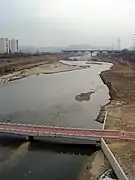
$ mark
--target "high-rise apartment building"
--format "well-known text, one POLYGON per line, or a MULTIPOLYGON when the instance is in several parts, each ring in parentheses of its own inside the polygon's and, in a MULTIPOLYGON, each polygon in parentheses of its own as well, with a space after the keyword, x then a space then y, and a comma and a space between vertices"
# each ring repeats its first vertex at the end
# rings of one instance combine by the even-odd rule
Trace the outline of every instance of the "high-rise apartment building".
POLYGON ((15 53, 19 52, 19 45, 18 40, 14 39, 10 40, 7 39, 9 38, 2 38, 4 37, 0 38, 0 54, 9 53, 15 53))
POLYGON ((0 53, 2 54, 10 52, 9 51, 9 46, 8 39, 6 38, 0 38, 0 53))
POLYGON ((17 53, 18 51, 18 40, 14 39, 10 40, 10 49, 11 53, 17 53))

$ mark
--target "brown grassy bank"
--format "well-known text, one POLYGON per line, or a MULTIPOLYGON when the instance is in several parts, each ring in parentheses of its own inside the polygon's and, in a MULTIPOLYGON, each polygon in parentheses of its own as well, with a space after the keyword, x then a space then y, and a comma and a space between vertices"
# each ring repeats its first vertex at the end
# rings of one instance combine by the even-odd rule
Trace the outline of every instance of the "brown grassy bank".
POLYGON ((0 58, 0 83, 4 83, 6 82, 15 80, 23 78, 29 76, 33 75, 46 74, 56 73, 68 71, 77 70, 81 69, 84 67, 67 66, 69 65, 62 64, 58 61, 62 59, 66 59, 70 56, 65 54, 59 53, 57 54, 43 55, 36 56, 20 57, 4 58, 0 58))
MULTIPOLYGON (((108 114, 105 128, 108 129, 115 129, 129 131, 135 131, 135 68, 132 64, 120 61, 116 61, 111 69, 103 72, 101 73, 101 77, 104 83, 108 86, 111 99, 110 103, 106 106, 105 107, 105 108, 108 112, 108 114)), ((123 169, 129 180, 131 180, 135 179, 135 143, 134 141, 116 140, 110 140, 106 139, 106 141, 111 150, 119 163, 123 169)))
POLYGON ((68 55, 61 53, 54 53, 56 54, 44 55, 40 54, 42 55, 33 56, 35 55, 28 56, 24 57, 26 56, 13 57, 7 58, 9 57, 3 58, 5 57, 0 57, 0 75, 4 75, 15 72, 26 69, 29 69, 37 66, 43 64, 56 62, 61 59, 66 58, 68 58, 68 55))

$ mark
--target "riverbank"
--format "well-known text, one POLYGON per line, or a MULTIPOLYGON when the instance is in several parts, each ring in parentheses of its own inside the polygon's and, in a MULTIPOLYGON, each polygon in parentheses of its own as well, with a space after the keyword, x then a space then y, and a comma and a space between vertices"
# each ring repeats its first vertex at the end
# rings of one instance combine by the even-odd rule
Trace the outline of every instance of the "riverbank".
POLYGON ((54 62, 49 62, 48 60, 48 62, 36 65, 36 63, 34 67, 26 67, 25 69, 16 71, 17 72, 13 72, 5 75, 1 75, 0 79, 0 83, 11 81, 23 78, 29 76, 34 75, 45 74, 49 74, 62 72, 69 71, 78 70, 83 68, 85 67, 70 66, 63 64, 58 61, 54 62))
MULTIPOLYGON (((104 172, 110 169, 111 169, 111 167, 108 160, 107 159, 104 154, 102 150, 99 150, 94 153, 89 157, 88 158, 86 164, 83 168, 80 178, 80 180, 99 180, 99 179, 104 172)), ((96 121, 103 124, 105 117, 106 112, 106 108, 110 102, 102 106, 98 115, 95 121, 96 121)), ((103 77, 102 79, 102 74, 107 71, 110 71, 110 68, 109 70, 103 71, 99 74, 101 79, 106 86, 106 82, 105 84, 103 77)), ((102 58, 101 62, 105 61, 102 58)), ((110 90, 108 87, 109 91, 109 96, 110 94, 110 90)), ((110 61, 108 62, 112 63, 114 62, 110 61)), ((110 99, 111 101, 111 97, 110 95, 110 99)))
MULTIPOLYGON (((114 64, 111 68, 111 69, 104 71, 100 74, 100 76, 103 82, 108 86, 109 90, 110 99, 110 103, 106 105, 101 108, 101 111, 107 111, 108 113, 107 115, 105 129, 120 130, 122 130, 134 132, 135 130, 135 119, 134 121, 135 115, 135 69, 134 65, 131 64, 120 60, 114 61, 110 59, 109 62, 113 62, 114 64)), ((117 140, 105 139, 106 142, 119 164, 122 168, 129 180, 131 180, 135 179, 135 155, 134 153, 135 145, 134 141, 124 140, 117 140)), ((95 164, 95 160, 93 160, 97 157, 93 155, 95 158, 90 161, 91 162, 88 161, 87 165, 90 165, 86 169, 84 178, 81 180, 99 180, 99 176, 98 172, 95 176, 92 172, 92 165, 95 164)), ((101 161, 104 163, 99 162, 100 166, 101 167, 105 165, 105 161, 101 161)), ((101 117, 102 112, 100 115, 99 113, 99 120, 101 117)), ((109 168, 109 166, 104 169, 109 168)))
MULTIPOLYGON (((103 72, 101 73, 101 77, 104 83, 108 86, 111 99, 110 103, 104 109, 108 111, 108 113, 106 121, 105 129, 113 129, 129 131, 135 131, 135 119, 134 121, 135 115, 135 67, 131 64, 120 61, 116 61, 111 69, 103 72)), ((135 145, 134 141, 116 140, 110 140, 106 139, 106 142, 113 153, 118 162, 127 176, 129 180, 131 180, 135 179, 135 155, 134 153, 135 145)))
POLYGON ((45 53, 47 54, 29 55, 25 54, 8 57, 9 56, 1 57, 0 58, 0 83, 2 82, 6 82, 18 79, 32 75, 36 75, 44 73, 48 73, 61 72, 65 71, 72 70, 75 68, 73 67, 68 67, 60 64, 59 61, 62 59, 68 59, 69 55, 62 53, 45 53))
POLYGON ((100 176, 107 170, 111 168, 109 163, 105 156, 104 157, 104 153, 100 150, 98 151, 97 151, 90 156, 88 157, 86 165, 85 165, 82 173, 81 176, 80 180, 99 180, 100 176))

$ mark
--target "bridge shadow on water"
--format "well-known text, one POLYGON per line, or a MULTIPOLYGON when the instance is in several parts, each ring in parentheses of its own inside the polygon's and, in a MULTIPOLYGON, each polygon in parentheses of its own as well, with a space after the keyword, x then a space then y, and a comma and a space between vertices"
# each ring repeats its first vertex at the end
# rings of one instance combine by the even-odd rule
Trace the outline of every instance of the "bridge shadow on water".
MULTIPOLYGON (((69 139, 64 140, 59 138, 53 140, 53 139, 40 138, 36 138, 29 144, 28 151, 44 152, 42 151, 58 153, 63 154, 81 155, 85 155, 88 156, 101 148, 99 147, 97 147, 97 146, 90 143, 90 144, 83 142, 85 143, 81 144, 74 140, 73 142, 69 139)), ((0 148, 5 147, 10 148, 8 149, 14 150, 16 149, 23 144, 27 142, 23 136, 6 134, 7 135, 0 133, 0 148)))

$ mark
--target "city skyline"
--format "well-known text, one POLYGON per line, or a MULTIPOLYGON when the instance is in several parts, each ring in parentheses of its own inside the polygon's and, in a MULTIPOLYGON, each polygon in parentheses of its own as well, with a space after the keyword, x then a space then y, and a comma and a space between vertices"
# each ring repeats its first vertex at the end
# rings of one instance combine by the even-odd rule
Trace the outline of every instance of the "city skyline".
MULTIPOLYGON (((59 52, 64 49, 70 49, 68 50, 77 49, 96 49, 103 50, 101 49, 112 50, 121 50, 121 39, 119 38, 116 40, 115 45, 113 44, 106 46, 95 46, 88 44, 72 44, 68 46, 37 46, 24 46, 20 44, 18 39, 13 39, 15 38, 9 39, 8 40, 7 36, 5 37, 0 37, 0 53, 7 53, 24 52, 34 52, 59 52), (1 44, 1 40, 3 40, 6 42, 1 45, 1 44), (2 46, 2 50, 1 48, 2 46)), ((132 47, 128 47, 127 49, 133 50, 135 49, 134 46, 130 46, 132 47)))
POLYGON ((8 36, 9 38, 14 37, 18 39, 21 45, 26 46, 32 46, 36 47, 43 46, 68 46, 71 44, 89 44, 95 46, 109 46, 113 43, 115 45, 118 38, 122 39, 121 40, 121 47, 129 47, 133 46, 133 35, 135 31, 134 16, 135 18, 135 1, 131 0, 101 0, 67 0, 55 0, 57 1, 49 0, 39 0, 39 3, 35 0, 24 1, 12 0, 9 3, 9 0, 1 1, 0 12, 1 36, 8 36))

